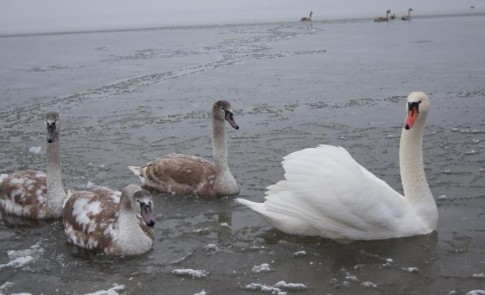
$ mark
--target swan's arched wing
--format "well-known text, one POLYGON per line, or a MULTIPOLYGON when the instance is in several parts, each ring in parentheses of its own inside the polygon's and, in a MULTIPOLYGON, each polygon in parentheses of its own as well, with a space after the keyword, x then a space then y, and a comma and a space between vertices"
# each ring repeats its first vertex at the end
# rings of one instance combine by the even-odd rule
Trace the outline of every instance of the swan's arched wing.
POLYGON ((304 234, 319 235, 337 239, 347 238, 360 239, 374 233, 378 236, 400 227, 399 222, 407 217, 410 211, 404 197, 356 162, 344 148, 324 145, 295 152, 285 157, 282 164, 285 171, 285 180, 269 187, 264 206, 268 216, 273 215, 280 219, 282 224, 294 228, 286 232, 304 234), (295 226, 288 225, 288 221, 283 219, 288 216, 294 220, 295 226), (307 232, 301 233, 303 227, 307 232))

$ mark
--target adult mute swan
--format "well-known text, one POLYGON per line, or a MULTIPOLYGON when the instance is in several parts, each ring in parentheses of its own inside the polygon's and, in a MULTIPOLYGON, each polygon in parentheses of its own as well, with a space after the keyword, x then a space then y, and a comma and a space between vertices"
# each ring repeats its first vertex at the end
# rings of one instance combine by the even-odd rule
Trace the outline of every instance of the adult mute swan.
POLYGON ((309 17, 302 17, 300 21, 312 21, 312 16, 313 12, 312 11, 309 13, 309 17))
POLYGON ((3 175, 0 185, 0 205, 3 212, 10 215, 31 219, 50 219, 62 217, 63 204, 66 198, 66 194, 62 182, 60 152, 60 119, 58 113, 50 112, 46 114, 45 124, 47 131, 47 154, 46 173, 39 171, 25 170, 16 172, 10 175, 3 175))
POLYGON ((386 17, 378 17, 373 20, 376 22, 390 21, 389 20, 389 16, 391 12, 391 10, 387 10, 386 15, 386 17))
POLYGON ((407 15, 403 15, 402 18, 402 20, 410 20, 411 18, 411 11, 413 11, 413 9, 411 8, 408 9, 408 13, 407 15))
POLYGON ((402 132, 400 146, 400 167, 404 196, 399 193, 356 162, 344 148, 326 145, 306 149, 287 155, 282 162, 286 179, 268 187, 265 203, 257 203, 238 198, 238 202, 247 206, 259 213, 269 224, 286 233, 311 236, 317 236, 339 240, 366 240, 394 238, 428 234, 437 229, 438 211, 425 177, 423 166, 422 141, 424 127, 430 103, 427 95, 421 92, 412 92, 407 99, 407 114, 402 132))
POLYGON ((190 155, 176 154, 171 154, 155 160, 148 163, 142 167, 129 166, 136 176, 140 178, 143 184, 142 187, 149 190, 180 195, 194 195, 204 198, 216 198, 239 193, 239 187, 228 166, 228 158, 225 127, 225 120, 235 129, 239 129, 234 119, 232 109, 230 103, 223 100, 215 102, 212 109, 212 141, 214 164, 202 158, 190 155))
POLYGON ((102 187, 95 188, 90 192, 73 192, 71 197, 66 201, 63 219, 65 234, 69 242, 83 248, 101 252, 114 256, 124 256, 141 254, 148 251, 152 248, 154 237, 152 230, 155 221, 152 210, 153 206, 152 198, 149 192, 136 185, 128 185, 122 190, 121 197, 119 192, 102 187))

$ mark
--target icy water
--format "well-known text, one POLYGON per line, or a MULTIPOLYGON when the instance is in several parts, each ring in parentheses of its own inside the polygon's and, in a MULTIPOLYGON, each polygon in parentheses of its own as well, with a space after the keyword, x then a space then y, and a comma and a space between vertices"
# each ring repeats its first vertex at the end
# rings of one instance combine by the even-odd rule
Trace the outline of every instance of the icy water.
POLYGON ((232 103, 240 130, 227 128, 231 170, 241 186, 240 197, 255 201, 263 201, 265 187, 282 179, 281 157, 296 150, 324 143, 344 146, 363 165, 397 189, 401 190, 398 162, 398 144, 405 113, 404 99, 411 91, 422 90, 429 94, 432 103, 424 140, 424 153, 427 177, 438 205, 440 218, 437 233, 410 238, 340 244, 326 239, 285 235, 271 228, 258 216, 229 197, 218 201, 205 201, 189 197, 156 196, 157 221, 153 251, 134 258, 115 259, 82 251, 66 244, 60 220, 34 226, 13 226, 0 222, 0 294, 238 294, 484 294, 485 286, 485 43, 485 16, 417 18, 409 22, 378 23, 363 21, 264 24, 5 37, 0 38, 0 173, 7 173, 26 168, 45 170, 44 114, 52 110, 59 111, 62 122, 62 157, 65 188, 86 189, 98 184, 118 189, 139 180, 125 167, 143 164, 152 159, 173 152, 192 154, 211 159, 210 111, 213 101, 225 99, 232 103))

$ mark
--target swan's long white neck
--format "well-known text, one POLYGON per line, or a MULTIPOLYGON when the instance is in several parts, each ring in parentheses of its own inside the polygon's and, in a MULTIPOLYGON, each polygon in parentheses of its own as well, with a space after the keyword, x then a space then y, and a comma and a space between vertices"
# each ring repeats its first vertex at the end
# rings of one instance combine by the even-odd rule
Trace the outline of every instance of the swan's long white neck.
POLYGON ((400 144, 400 166, 401 178, 405 197, 414 208, 419 216, 423 218, 423 221, 427 223, 435 229, 438 217, 437 208, 426 179, 423 162, 422 141, 427 113, 421 112, 415 124, 411 129, 407 130, 403 127, 400 144))
POLYGON ((47 162, 46 166, 47 184, 47 198, 46 202, 49 207, 54 210, 62 210, 63 206, 64 199, 66 198, 66 193, 63 186, 62 179, 61 165, 60 154, 60 146, 59 133, 57 132, 53 142, 47 144, 47 162))

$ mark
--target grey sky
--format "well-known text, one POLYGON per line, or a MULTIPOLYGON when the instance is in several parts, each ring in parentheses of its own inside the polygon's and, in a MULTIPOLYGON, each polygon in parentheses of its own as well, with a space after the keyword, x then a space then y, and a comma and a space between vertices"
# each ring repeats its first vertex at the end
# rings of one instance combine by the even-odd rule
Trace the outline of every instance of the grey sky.
POLYGON ((368 17, 372 18, 385 14, 386 9, 390 9, 399 16, 406 13, 408 8, 412 7, 416 14, 426 15, 474 12, 484 12, 485 0, 410 0, 406 1, 398 0, 243 0, 239 1, 225 0, 118 0, 0 0, 0 34, 28 33, 127 28, 152 27, 172 25, 218 24, 262 22, 292 21, 308 14, 310 10, 314 11, 314 19, 319 20, 368 17), (469 9, 471 5, 476 6, 474 10, 469 9))

